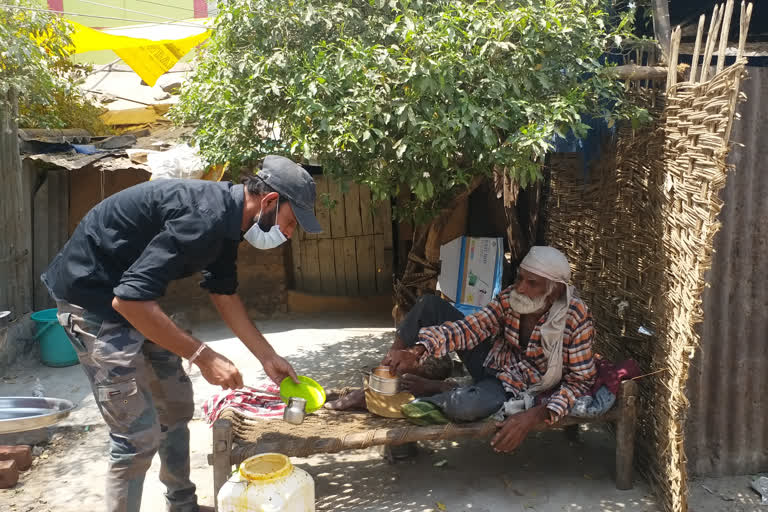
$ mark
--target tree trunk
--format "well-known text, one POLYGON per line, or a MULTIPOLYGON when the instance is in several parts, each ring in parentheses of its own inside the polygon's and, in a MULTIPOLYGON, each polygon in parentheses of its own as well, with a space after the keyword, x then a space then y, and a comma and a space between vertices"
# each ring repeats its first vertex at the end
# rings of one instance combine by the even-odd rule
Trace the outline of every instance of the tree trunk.
POLYGON ((542 198, 542 185, 540 181, 530 185, 523 190, 517 181, 512 178, 506 170, 497 170, 495 181, 497 193, 502 196, 507 224, 507 238, 511 255, 511 263, 513 267, 517 267, 532 246, 537 243, 541 219, 540 210, 542 198))
POLYGON ((482 183, 484 177, 476 177, 466 189, 457 194, 449 206, 441 211, 439 215, 429 224, 417 226, 414 231, 414 241, 408 256, 408 260, 402 278, 395 283, 395 306, 392 313, 396 326, 415 303, 418 297, 426 293, 435 293, 440 266, 439 254, 440 246, 446 242, 445 237, 450 236, 448 232, 454 233, 449 222, 452 215, 464 212, 466 218, 466 203, 470 194, 482 183))

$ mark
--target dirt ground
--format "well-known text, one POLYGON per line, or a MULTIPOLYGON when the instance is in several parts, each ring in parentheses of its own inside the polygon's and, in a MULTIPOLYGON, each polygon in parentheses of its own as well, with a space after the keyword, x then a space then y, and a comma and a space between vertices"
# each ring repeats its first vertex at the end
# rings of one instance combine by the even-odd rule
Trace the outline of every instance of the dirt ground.
MULTIPOLYGON (((569 442, 560 431, 533 434, 513 456, 494 453, 485 441, 423 443, 416 459, 393 465, 387 463, 376 448, 293 460, 295 464, 312 474, 316 485, 316 508, 321 511, 464 512, 508 511, 521 512, 616 512, 623 511, 654 512, 659 510, 646 483, 638 477, 633 491, 617 491, 613 481, 614 441, 610 433, 598 429, 581 432, 579 442, 569 442)), ((108 439, 85 378, 78 366, 56 369, 29 362, 18 366, 0 381, 0 396, 25 395, 38 377, 48 396, 67 398, 80 405, 75 412, 56 428, 50 443, 38 446, 33 468, 23 474, 15 489, 0 490, 0 511, 23 512, 77 512, 102 510, 108 439)), ((318 316, 295 316, 261 322, 259 326, 276 349, 290 360, 299 373, 311 376, 328 388, 359 383, 358 368, 378 362, 394 335, 386 317, 318 316)), ((759 496, 749 489, 750 476, 691 481, 690 510, 694 512, 768 511, 768 506, 759 505, 759 496)), ((237 363, 248 384, 265 377, 258 363, 223 325, 209 324, 194 329, 196 335, 237 363)), ((199 416, 191 424, 191 470, 201 504, 213 505, 212 469, 206 464, 211 442, 210 427, 199 416)), ((159 463, 156 457, 145 482, 142 511, 165 511, 162 485, 158 480, 159 463)), ((195 389, 198 415, 203 401, 216 391, 195 370, 191 375, 195 389)))

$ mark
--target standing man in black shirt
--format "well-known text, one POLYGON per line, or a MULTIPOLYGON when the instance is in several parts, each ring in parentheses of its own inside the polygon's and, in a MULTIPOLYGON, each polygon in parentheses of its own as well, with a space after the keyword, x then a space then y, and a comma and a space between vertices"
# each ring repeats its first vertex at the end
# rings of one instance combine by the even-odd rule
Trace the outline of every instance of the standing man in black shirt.
POLYGON ((267 156, 259 173, 245 178, 242 185, 194 180, 163 180, 147 182, 119 192, 99 203, 84 218, 41 278, 57 303, 58 317, 77 352, 110 433, 110 452, 106 502, 108 512, 138 512, 145 474, 155 453, 161 456, 160 480, 165 484, 169 512, 195 512, 199 509, 194 484, 189 480, 189 423, 194 411, 192 384, 182 367, 182 358, 197 365, 207 382, 229 390, 243 386, 242 376, 232 362, 174 324, 157 303, 171 281, 202 272, 202 283, 224 321, 260 362, 274 383, 296 375, 290 364, 277 354, 249 318, 237 291, 236 257, 238 245, 243 238, 260 250, 273 249, 290 238, 297 225, 312 234, 322 230, 312 211, 316 196, 314 180, 304 169, 285 157, 267 156))

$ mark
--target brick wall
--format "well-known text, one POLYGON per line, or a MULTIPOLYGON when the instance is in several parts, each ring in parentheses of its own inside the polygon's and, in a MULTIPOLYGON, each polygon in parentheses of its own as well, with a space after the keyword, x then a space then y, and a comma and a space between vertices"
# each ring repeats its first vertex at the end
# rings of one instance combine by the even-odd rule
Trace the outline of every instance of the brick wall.
MULTIPOLYGON (((266 317, 286 311, 286 293, 288 278, 286 262, 289 257, 289 245, 285 244, 273 250, 260 251, 243 242, 240 246, 238 257, 238 275, 239 283, 238 292, 244 301, 251 317, 266 317)), ((206 291, 199 287, 200 275, 194 276, 171 283, 164 297, 160 301, 165 310, 181 324, 212 320, 218 317, 206 291)))

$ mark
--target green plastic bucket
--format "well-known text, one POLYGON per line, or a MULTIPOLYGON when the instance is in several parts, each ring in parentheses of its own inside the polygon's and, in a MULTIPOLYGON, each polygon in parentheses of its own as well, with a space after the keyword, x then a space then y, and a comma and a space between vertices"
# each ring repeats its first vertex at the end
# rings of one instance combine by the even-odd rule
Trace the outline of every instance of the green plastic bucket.
POLYGON ((78 363, 78 357, 70 341, 63 328, 59 323, 57 317, 57 309, 53 308, 36 312, 31 315, 32 320, 36 322, 36 338, 40 344, 42 362, 47 366, 56 367, 64 367, 74 365, 78 363))

